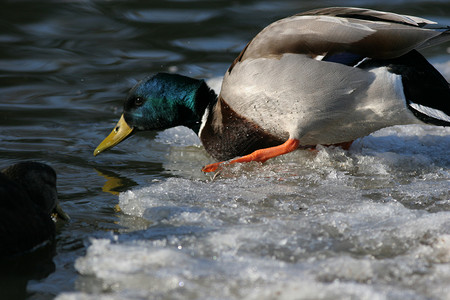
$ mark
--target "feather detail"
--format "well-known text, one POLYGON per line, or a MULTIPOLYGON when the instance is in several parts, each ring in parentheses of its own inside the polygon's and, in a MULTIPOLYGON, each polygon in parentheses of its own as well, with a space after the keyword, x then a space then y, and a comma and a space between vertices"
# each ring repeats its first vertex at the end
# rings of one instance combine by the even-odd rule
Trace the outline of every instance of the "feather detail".
POLYGON ((439 25, 435 22, 421 18, 373 10, 354 8, 326 8, 302 13, 274 22, 265 28, 247 45, 229 68, 230 73, 235 64, 246 59, 265 57, 279 57, 286 53, 306 54, 313 58, 323 55, 332 55, 338 53, 350 53, 364 57, 379 59, 387 59, 401 56, 414 49, 427 47, 450 39, 449 27, 439 25))
POLYGON ((431 118, 440 120, 446 122, 450 125, 450 116, 449 116, 442 111, 440 110, 425 106, 420 104, 414 103, 410 103, 409 106, 414 109, 423 114, 431 118))

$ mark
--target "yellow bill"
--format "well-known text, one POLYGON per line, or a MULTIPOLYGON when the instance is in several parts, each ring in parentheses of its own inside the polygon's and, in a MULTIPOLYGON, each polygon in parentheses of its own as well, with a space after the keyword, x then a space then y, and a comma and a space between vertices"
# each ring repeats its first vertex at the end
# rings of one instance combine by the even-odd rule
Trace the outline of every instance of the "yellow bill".
POLYGON ((58 218, 59 218, 65 221, 71 220, 68 214, 64 212, 59 203, 57 203, 55 209, 54 207, 53 213, 57 219, 58 218))
POLYGON ((98 155, 99 154, 104 151, 113 147, 122 141, 133 133, 134 129, 129 126, 124 119, 123 113, 120 119, 115 127, 112 131, 98 146, 94 151, 94 156, 98 155))

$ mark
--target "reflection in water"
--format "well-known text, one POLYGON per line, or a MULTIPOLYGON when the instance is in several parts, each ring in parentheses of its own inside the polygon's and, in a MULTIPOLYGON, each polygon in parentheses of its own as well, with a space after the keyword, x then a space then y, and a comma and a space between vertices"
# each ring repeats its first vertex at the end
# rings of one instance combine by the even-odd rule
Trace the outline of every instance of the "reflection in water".
POLYGON ((102 191, 114 195, 119 195, 120 192, 128 189, 133 186, 135 186, 138 184, 136 182, 132 180, 122 176, 120 176, 113 172, 102 169, 95 169, 98 175, 103 176, 106 180, 106 181, 102 188, 102 191))
POLYGON ((44 246, 37 249, 31 252, 8 258, 0 258, 0 291, 2 299, 25 299, 31 296, 27 292, 27 285, 30 280, 38 280, 46 278, 55 271, 55 265, 53 261, 53 258, 56 254, 55 248, 57 244, 53 241, 44 246))

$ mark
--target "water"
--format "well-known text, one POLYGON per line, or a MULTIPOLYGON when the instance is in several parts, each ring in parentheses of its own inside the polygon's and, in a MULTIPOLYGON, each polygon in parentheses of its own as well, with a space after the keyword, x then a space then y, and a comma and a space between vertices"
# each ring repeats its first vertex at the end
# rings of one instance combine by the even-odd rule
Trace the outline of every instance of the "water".
MULTIPOLYGON (((196 136, 186 128, 176 128, 158 133, 139 134, 94 159, 91 152, 113 127, 119 116, 127 89, 150 72, 169 71, 219 81, 230 63, 253 35, 274 20, 312 8, 337 5, 362 6, 420 16, 450 24, 450 4, 446 1, 224 1, 5 1, 0 4, 0 112, 0 147, 1 167, 28 158, 46 162, 58 172, 58 189, 62 206, 72 219, 69 223, 59 224, 56 244, 16 263, 26 270, 8 274, 7 284, 1 290, 0 298, 61 299, 293 299, 450 299, 450 154, 450 129, 429 126, 407 126, 387 128, 355 142, 350 151, 321 147, 317 152, 299 151, 272 160, 263 165, 255 163, 230 167, 214 180, 200 171, 202 166, 213 161, 202 148, 196 136)), ((450 80, 449 44, 426 50, 428 59, 450 80)))

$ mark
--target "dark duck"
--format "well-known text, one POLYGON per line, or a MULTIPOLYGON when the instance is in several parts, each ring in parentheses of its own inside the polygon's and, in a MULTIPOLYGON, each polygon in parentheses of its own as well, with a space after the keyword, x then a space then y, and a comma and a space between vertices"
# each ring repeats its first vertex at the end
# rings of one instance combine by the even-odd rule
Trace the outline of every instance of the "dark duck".
POLYGON ((159 74, 144 79, 132 89, 124 105, 124 112, 117 125, 111 133, 94 151, 95 156, 139 131, 150 130, 160 130, 179 125, 187 126, 197 133, 207 152, 219 162, 205 166, 202 171, 209 172, 217 170, 222 164, 255 161, 263 162, 269 159, 298 149, 319 145, 349 145, 356 139, 388 126, 419 123, 446 126, 450 126, 450 83, 418 52, 422 49, 450 40, 450 27, 423 18, 361 8, 333 7, 301 13, 275 22, 266 27, 251 40, 231 65, 224 76, 221 90, 218 96, 208 87, 204 81, 174 74, 159 74))

